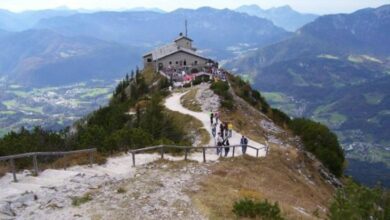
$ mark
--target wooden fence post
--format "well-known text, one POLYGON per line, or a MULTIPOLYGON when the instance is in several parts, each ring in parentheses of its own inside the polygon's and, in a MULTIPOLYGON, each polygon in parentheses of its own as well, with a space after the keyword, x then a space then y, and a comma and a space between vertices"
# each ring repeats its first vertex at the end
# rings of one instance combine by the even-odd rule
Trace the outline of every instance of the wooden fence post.
POLYGON ((205 164, 206 160, 206 149, 205 148, 201 148, 203 149, 203 161, 205 164))
POLYGON ((133 167, 135 167, 135 153, 134 152, 130 152, 132 153, 132 157, 133 167))
POLYGON ((235 146, 233 146, 232 157, 236 156, 235 155, 235 146))
POLYGON ((161 146, 160 150, 161 154, 161 159, 164 159, 164 146, 161 146))
POLYGON ((187 160, 188 154, 188 148, 186 148, 185 151, 185 160, 187 160))
POLYGON ((91 150, 89 153, 89 167, 92 167, 93 165, 93 153, 91 150))
POLYGON ((16 176, 16 171, 14 159, 10 159, 10 164, 13 175, 14 182, 18 182, 16 176))
POLYGON ((266 150, 266 155, 268 155, 269 151, 269 147, 267 143, 266 150))
POLYGON ((34 171, 34 175, 37 176, 38 176, 39 170, 38 169, 38 165, 37 156, 35 153, 33 156, 33 161, 34 171))

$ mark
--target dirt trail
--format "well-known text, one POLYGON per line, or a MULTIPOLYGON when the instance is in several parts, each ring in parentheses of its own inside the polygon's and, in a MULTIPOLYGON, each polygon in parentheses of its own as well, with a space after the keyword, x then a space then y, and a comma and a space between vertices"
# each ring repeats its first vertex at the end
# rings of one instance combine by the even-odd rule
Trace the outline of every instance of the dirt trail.
MULTIPOLYGON (((182 93, 174 93, 169 97, 165 101, 165 107, 173 111, 176 111, 185 114, 190 115, 198 119, 202 122, 203 126, 208 132, 211 138, 212 137, 211 129, 210 117, 210 113, 205 111, 199 112, 192 111, 186 108, 181 104, 180 100, 182 96, 186 94, 186 92, 182 93)), ((254 141, 248 138, 249 143, 248 144, 259 149, 259 156, 265 156, 266 152, 263 144, 254 141)), ((233 129, 232 136, 229 140, 230 145, 239 145, 242 135, 233 129)), ((256 150, 248 148, 246 153, 252 156, 256 156, 256 150)), ((213 137, 210 141, 209 146, 215 146, 215 141, 213 137)), ((240 149, 234 153, 237 155, 241 154, 240 149)), ((232 151, 230 151, 228 156, 232 156, 232 151)), ((198 92, 203 92, 200 88, 198 92)), ((219 124, 217 127, 219 131, 219 124)), ((207 101, 206 99, 201 101, 207 101)), ((205 103, 201 103, 202 106, 205 103)))

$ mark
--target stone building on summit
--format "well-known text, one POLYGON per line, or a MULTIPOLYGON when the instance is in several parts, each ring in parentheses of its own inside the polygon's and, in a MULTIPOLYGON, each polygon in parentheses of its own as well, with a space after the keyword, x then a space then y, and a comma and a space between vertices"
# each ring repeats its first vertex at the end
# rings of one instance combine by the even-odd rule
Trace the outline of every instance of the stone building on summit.
POLYGON ((145 67, 150 66, 154 67, 156 70, 171 69, 193 69, 195 68, 199 70, 211 65, 213 62, 212 60, 197 53, 192 44, 193 40, 186 36, 180 33, 179 37, 172 43, 159 47, 148 53, 143 56, 144 64, 145 67))

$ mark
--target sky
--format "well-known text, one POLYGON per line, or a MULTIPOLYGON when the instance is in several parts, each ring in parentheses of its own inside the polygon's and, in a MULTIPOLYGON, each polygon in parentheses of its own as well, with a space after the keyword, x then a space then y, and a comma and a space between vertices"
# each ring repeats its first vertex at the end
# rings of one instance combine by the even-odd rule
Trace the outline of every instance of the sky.
POLYGON ((138 7, 148 7, 146 8, 156 7, 167 11, 171 11, 177 8, 196 8, 204 6, 208 6, 216 8, 228 8, 233 9, 245 4, 256 4, 265 9, 278 6, 289 5, 297 11, 320 14, 343 13, 348 13, 366 7, 377 7, 386 4, 390 4, 390 0, 0 0, 0 8, 17 12, 21 11, 30 10, 46 9, 60 7, 64 6, 73 9, 107 10, 123 10, 138 7))

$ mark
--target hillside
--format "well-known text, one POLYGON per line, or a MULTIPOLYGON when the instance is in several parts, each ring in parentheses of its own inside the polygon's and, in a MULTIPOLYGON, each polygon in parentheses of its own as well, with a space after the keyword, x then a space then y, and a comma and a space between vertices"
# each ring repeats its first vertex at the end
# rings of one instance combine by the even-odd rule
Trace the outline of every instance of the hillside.
MULTIPOLYGON (((255 100, 247 99, 245 91, 251 88, 237 78, 231 77, 232 88, 228 90, 235 107, 223 104, 228 101, 217 84, 202 84, 186 91, 178 90, 169 97, 164 78, 146 70, 141 73, 136 72, 134 78, 126 78, 120 82, 109 105, 98 110, 74 125, 75 133, 66 135, 67 139, 61 140, 64 136, 56 136, 53 132, 45 137, 45 132, 38 129, 31 132, 23 131, 19 134, 13 133, 0 140, 0 154, 6 154, 29 150, 29 145, 36 150, 59 150, 73 146, 77 149, 96 146, 102 156, 117 155, 108 157, 106 165, 95 165, 91 168, 84 166, 73 166, 65 170, 46 170, 36 177, 31 177, 26 173, 18 173, 19 183, 10 182, 10 173, 0 179, 0 185, 7 188, 0 195, 0 216, 37 217, 45 215, 51 218, 66 218, 77 216, 89 218, 108 218, 125 219, 130 216, 137 219, 148 214, 151 220, 157 217, 196 219, 202 218, 235 219, 235 214, 231 211, 235 201, 245 198, 278 202, 283 217, 290 219, 310 219, 314 216, 325 217, 335 189, 340 186, 340 182, 328 171, 329 162, 323 164, 310 153, 306 152, 304 143, 281 123, 276 110, 269 108, 254 95, 255 100), (155 144, 176 144, 180 145, 195 144, 202 132, 197 133, 208 126, 208 109, 212 106, 218 106, 219 101, 222 105, 217 110, 221 111, 221 121, 231 120, 234 125, 232 144, 244 134, 250 138, 249 144, 255 146, 269 145, 270 150, 268 155, 260 153, 261 158, 255 158, 256 152, 249 150, 247 156, 241 156, 241 149, 236 149, 236 157, 218 158, 213 148, 207 151, 208 163, 188 162, 176 162, 183 159, 180 154, 166 155, 166 159, 173 161, 162 160, 150 163, 160 156, 154 152, 137 154, 137 167, 131 167, 131 155, 122 152, 127 150, 155 144), (195 101, 201 106, 202 112, 193 112, 180 105, 180 97, 192 89, 196 89, 195 101), (155 95, 165 97, 165 108, 161 106, 162 100, 155 95), (57 176, 50 181, 39 181, 53 176, 57 176), (31 192, 26 193, 22 192, 28 185, 31 192), (43 140, 45 149, 39 148, 43 144, 38 140, 43 140), (173 115, 169 113, 169 109, 176 111, 173 115), (123 113, 135 111, 135 115, 123 113), (24 205, 18 207, 18 200, 24 205), (34 138, 41 135, 45 138, 34 138), (26 148, 14 147, 20 145, 26 148)), ((190 154, 189 159, 195 161, 202 161, 202 153, 196 151, 190 154)), ((26 166, 20 163, 20 167, 26 166)))
POLYGON ((275 7, 267 9, 266 10, 261 8, 257 5, 245 5, 238 7, 235 11, 249 14, 250 15, 259 17, 267 19, 273 22, 277 26, 284 28, 286 30, 294 32, 306 24, 314 20, 319 16, 312 14, 300 13, 296 11, 289 6, 288 5, 279 7, 275 7))
MULTIPOLYGON (((303 27, 291 38, 279 43, 260 49, 255 52, 237 58, 226 66, 245 75, 253 84, 257 88, 262 90, 270 103, 297 117, 305 116, 324 123, 336 131, 343 146, 347 153, 347 157, 367 162, 366 167, 371 162, 382 162, 389 165, 388 154, 388 117, 387 110, 389 109, 388 96, 390 61, 388 57, 390 49, 390 37, 388 28, 390 23, 390 6, 386 5, 375 9, 365 9, 349 14, 328 15, 320 17, 303 27)), ((356 178, 363 182, 371 182, 380 181, 388 186, 389 180, 387 176, 373 180, 368 172, 359 174, 358 170, 352 170, 356 178)))
POLYGON ((232 56, 236 52, 247 50, 252 46, 265 46, 279 41, 291 35, 282 29, 273 25, 271 21, 228 10, 221 10, 205 7, 194 10, 186 9, 180 9, 167 13, 146 12, 146 11, 136 12, 101 12, 89 14, 76 14, 71 16, 46 19, 41 20, 35 28, 42 28, 49 29, 68 36, 87 36, 96 38, 107 41, 112 41, 131 46, 141 46, 146 48, 145 51, 155 46, 165 42, 169 42, 176 37, 179 32, 184 32, 184 22, 187 18, 189 25, 189 30, 188 34, 196 41, 196 46, 200 48, 209 48, 209 50, 203 52, 209 56, 220 59, 224 59, 232 56), (159 31, 161 27, 164 27, 164 32, 159 31))
POLYGON ((38 23, 42 19, 55 17, 62 16, 69 16, 78 12, 69 9, 63 8, 58 8, 56 9, 45 10, 31 11, 26 11, 18 13, 11 12, 6 10, 0 10, 0 28, 9 31, 21 31, 25 30, 30 29, 38 23))
POLYGON ((338 57, 347 60, 349 56, 360 55, 364 55, 382 60, 382 62, 386 61, 389 49, 389 22, 390 5, 385 5, 375 9, 363 9, 351 14, 341 14, 321 16, 314 21, 306 25, 297 31, 294 36, 286 40, 268 47, 262 48, 257 51, 237 59, 235 63, 239 71, 255 73, 261 73, 261 68, 274 63, 300 58, 313 58, 322 55, 328 55, 338 57))
POLYGON ((4 34, 0 34, 0 46, 2 49, 0 52, 0 77, 7 77, 10 82, 32 86, 57 85, 62 85, 94 79, 110 79, 117 78, 131 67, 137 64, 129 62, 129 56, 134 58, 140 54, 139 49, 108 42, 87 37, 67 37, 48 30, 29 30, 21 32, 7 32, 4 34))

